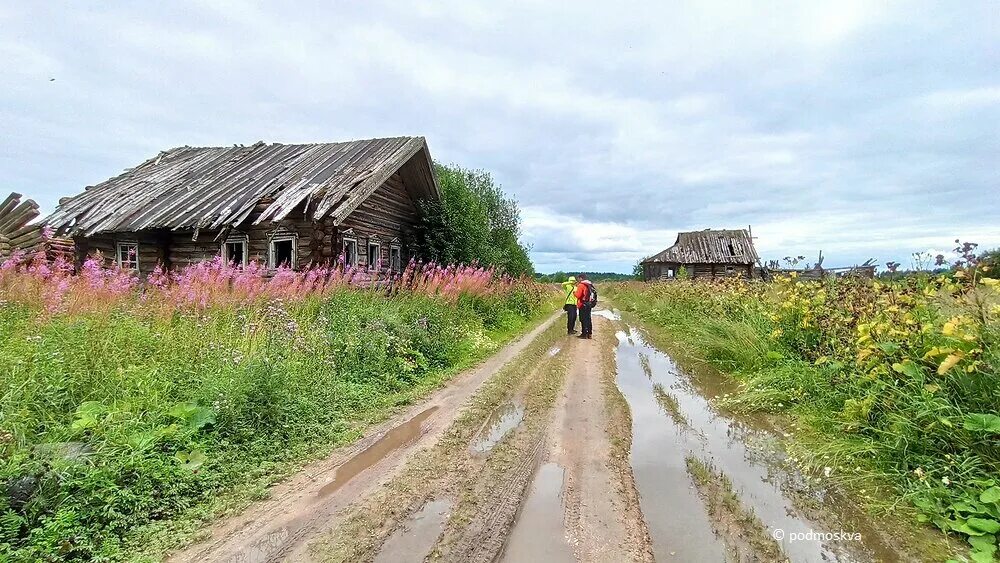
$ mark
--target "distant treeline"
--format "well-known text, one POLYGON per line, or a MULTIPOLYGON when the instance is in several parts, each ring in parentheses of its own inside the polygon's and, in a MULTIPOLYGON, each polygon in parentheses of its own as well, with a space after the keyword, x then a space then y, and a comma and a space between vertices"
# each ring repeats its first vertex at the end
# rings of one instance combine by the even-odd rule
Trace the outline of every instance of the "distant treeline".
MULTIPOLYGON (((584 272, 591 281, 618 281, 635 279, 634 274, 627 274, 611 272, 584 272)), ((577 276, 581 273, 568 273, 559 271, 551 274, 545 274, 535 273, 536 280, 542 283, 560 283, 567 280, 570 275, 577 276)))

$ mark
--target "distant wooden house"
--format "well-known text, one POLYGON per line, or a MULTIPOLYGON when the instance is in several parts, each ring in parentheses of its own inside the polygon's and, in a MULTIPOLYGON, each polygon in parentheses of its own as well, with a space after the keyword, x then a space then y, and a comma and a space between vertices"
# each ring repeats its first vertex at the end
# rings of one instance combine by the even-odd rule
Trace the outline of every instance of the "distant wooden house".
POLYGON ((159 263, 168 268, 184 266, 218 256, 239 266, 255 259, 271 268, 286 266, 294 269, 335 261, 342 255, 348 266, 401 270, 407 261, 405 241, 417 218, 417 200, 441 197, 424 137, 401 137, 345 142, 289 145, 257 143, 250 146, 216 147, 181 147, 167 150, 114 178, 86 189, 82 194, 63 200, 46 224, 75 239, 78 260, 97 251, 122 266, 147 274, 159 263))
POLYGON ((642 261, 643 276, 646 281, 655 280, 665 280, 678 277, 683 269, 690 278, 713 278, 738 276, 752 279, 757 271, 758 257, 749 231, 745 229, 731 230, 707 230, 679 233, 674 245, 642 261))

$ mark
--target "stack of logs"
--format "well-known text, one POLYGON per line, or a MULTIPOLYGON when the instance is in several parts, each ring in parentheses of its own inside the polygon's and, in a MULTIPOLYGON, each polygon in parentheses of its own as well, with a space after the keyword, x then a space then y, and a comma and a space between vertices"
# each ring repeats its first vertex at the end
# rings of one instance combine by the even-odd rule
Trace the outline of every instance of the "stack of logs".
POLYGON ((29 255, 43 251, 50 260, 60 256, 72 263, 75 255, 73 240, 69 239, 51 237, 45 238, 42 223, 31 224, 40 214, 37 203, 29 199, 21 201, 21 194, 11 193, 0 205, 0 257, 7 256, 19 250, 29 255))

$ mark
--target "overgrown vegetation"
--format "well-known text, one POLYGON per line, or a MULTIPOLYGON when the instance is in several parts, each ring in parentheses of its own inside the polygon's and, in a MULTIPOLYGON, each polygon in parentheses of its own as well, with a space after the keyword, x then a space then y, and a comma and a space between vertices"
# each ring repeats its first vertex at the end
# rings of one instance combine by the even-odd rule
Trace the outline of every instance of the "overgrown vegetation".
MULTIPOLYGON (((594 282, 611 281, 620 281, 633 279, 634 275, 611 272, 585 272, 569 273, 558 271, 551 274, 535 274, 535 280, 544 283, 561 283, 566 281, 570 275, 576 276, 582 273, 587 275, 590 280, 594 282)), ((642 278, 640 273, 639 279, 642 278)))
POLYGON ((420 220, 413 234, 410 250, 422 260, 443 263, 480 264, 514 276, 533 274, 533 268, 525 247, 519 242, 520 230, 520 212, 515 200, 507 197, 488 172, 481 170, 470 170, 459 167, 435 164, 434 168, 441 190, 441 200, 426 200, 419 202, 420 220))
POLYGON ((978 264, 975 256, 967 252, 961 265, 945 276, 913 276, 897 281, 846 279, 806 282, 787 276, 768 284, 729 280, 715 284, 681 280, 652 284, 620 284, 608 290, 618 306, 666 329, 679 345, 742 381, 742 392, 727 399, 732 408, 786 413, 796 417, 822 439, 811 445, 813 464, 823 467, 825 474, 857 482, 872 479, 891 483, 899 497, 909 500, 920 510, 922 520, 969 539, 975 561, 992 561, 1000 525, 1000 363, 1000 294, 990 267, 978 264))
POLYGON ((0 481, 0 560, 57 561, 155 559, 176 540, 177 531, 188 531, 230 503, 244 502, 295 465, 358 437, 361 430, 496 348, 534 317, 546 295, 530 280, 506 278, 482 268, 409 267, 403 276, 386 280, 357 279, 349 270, 315 269, 304 272, 281 271, 267 279, 257 267, 235 270, 216 261, 171 274, 159 272, 141 286, 131 273, 102 267, 91 259, 77 276, 64 265, 14 259, 0 265, 0 481))

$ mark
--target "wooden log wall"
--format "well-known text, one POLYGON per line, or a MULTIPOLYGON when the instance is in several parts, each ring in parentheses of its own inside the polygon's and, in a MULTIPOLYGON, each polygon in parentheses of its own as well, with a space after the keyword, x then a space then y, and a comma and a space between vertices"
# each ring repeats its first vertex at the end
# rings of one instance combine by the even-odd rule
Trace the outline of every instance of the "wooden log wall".
POLYGON ((270 221, 257 225, 253 224, 270 202, 262 201, 241 226, 220 237, 218 231, 200 231, 194 241, 192 231, 154 231, 138 233, 104 233, 76 240, 78 261, 100 250, 108 264, 117 260, 117 242, 137 242, 139 246, 139 265, 141 275, 149 274, 158 263, 168 268, 180 268, 220 256, 223 243, 228 237, 245 235, 248 242, 248 259, 267 265, 270 243, 275 235, 290 233, 296 237, 296 268, 335 262, 341 256, 343 245, 343 232, 351 228, 358 242, 358 266, 367 267, 368 242, 375 236, 379 240, 382 266, 389 267, 391 241, 399 241, 402 263, 406 261, 404 240, 417 219, 417 206, 407 191, 399 174, 394 174, 337 227, 330 218, 319 222, 306 219, 302 204, 276 225, 270 221))
MULTIPOLYGON (((367 261, 368 243, 372 235, 377 235, 380 242, 381 263, 384 267, 388 267, 390 254, 390 241, 397 239, 402 242, 406 239, 409 229, 416 223, 418 215, 417 206, 407 191, 399 174, 394 174, 351 214, 342 222, 341 231, 353 228, 358 240, 359 265, 368 266, 367 261)), ((401 244, 401 257, 404 264, 406 260, 405 245, 401 244)), ((338 256, 342 245, 342 234, 338 241, 339 245, 335 249, 338 256)))
POLYGON ((60 255, 70 260, 73 255, 73 245, 71 240, 59 238, 46 239, 43 235, 43 224, 32 222, 39 217, 40 213, 37 203, 30 199, 22 200, 21 194, 11 192, 0 204, 0 257, 9 255, 17 250, 30 254, 45 252, 50 259, 60 255))

